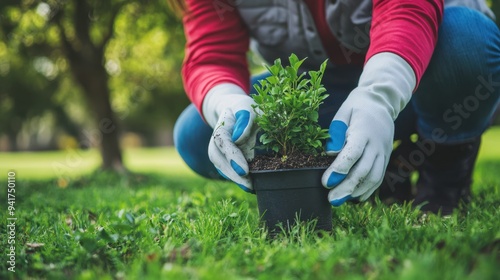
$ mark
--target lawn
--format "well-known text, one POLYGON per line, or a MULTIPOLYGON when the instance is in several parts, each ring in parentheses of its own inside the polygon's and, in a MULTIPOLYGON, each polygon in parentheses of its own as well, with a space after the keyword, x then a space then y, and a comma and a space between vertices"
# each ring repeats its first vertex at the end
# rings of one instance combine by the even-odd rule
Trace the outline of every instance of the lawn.
POLYGON ((190 171, 172 148, 126 150, 124 158, 132 173, 126 177, 92 172, 100 162, 96 151, 72 151, 37 153, 0 153, 1 211, 1 219, 7 223, 7 218, 15 216, 15 235, 9 240, 10 230, 6 225, 0 229, 2 250, 0 279, 32 278, 59 279, 367 279, 499 279, 500 251, 500 145, 500 128, 489 130, 484 139, 473 185, 474 199, 470 205, 447 218, 421 214, 407 205, 386 206, 378 202, 345 205, 334 209, 333 222, 335 226, 332 234, 320 236, 311 232, 306 225, 294 228, 288 235, 270 239, 260 227, 255 197, 245 193, 231 183, 204 180, 190 171), (7 187, 9 169, 16 172, 14 214, 10 216, 7 210, 7 187), (7 270, 11 245, 15 246, 15 273, 7 270))

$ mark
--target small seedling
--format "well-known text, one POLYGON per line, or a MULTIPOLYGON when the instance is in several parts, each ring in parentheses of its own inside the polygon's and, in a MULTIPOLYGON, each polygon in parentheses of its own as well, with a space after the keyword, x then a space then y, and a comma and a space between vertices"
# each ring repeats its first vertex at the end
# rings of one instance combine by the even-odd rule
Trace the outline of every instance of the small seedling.
POLYGON ((322 140, 329 137, 328 129, 322 129, 318 123, 319 115, 319 107, 328 96, 324 87, 321 83, 326 67, 327 60, 321 64, 319 71, 311 71, 299 74, 299 69, 305 59, 300 60, 294 53, 289 58, 289 66, 283 66, 280 59, 275 60, 272 66, 265 66, 271 75, 254 86, 258 93, 252 96, 256 104, 253 108, 257 115, 256 122, 262 132, 259 139, 262 144, 260 148, 274 152, 285 161, 293 154, 300 153, 316 156, 324 152, 322 140))

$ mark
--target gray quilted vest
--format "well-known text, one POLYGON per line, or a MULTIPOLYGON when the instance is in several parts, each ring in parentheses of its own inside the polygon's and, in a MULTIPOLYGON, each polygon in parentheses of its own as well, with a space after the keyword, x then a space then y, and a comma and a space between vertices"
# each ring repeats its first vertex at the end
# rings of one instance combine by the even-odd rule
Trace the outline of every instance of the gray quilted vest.
MULTIPOLYGON (((290 53, 294 53, 301 57, 308 57, 304 66, 305 70, 315 68, 328 57, 317 34, 314 21, 305 3, 300 0, 236 0, 235 4, 251 35, 251 48, 261 56, 269 64, 277 58, 286 61, 290 53)), ((349 50, 359 53, 366 53, 369 45, 369 32, 371 23, 372 5, 372 0, 317 0, 326 2, 326 17, 332 33, 343 46, 349 50)), ((465 6, 479 11, 494 19, 493 14, 486 4, 484 0, 446 0, 444 6, 465 6)), ((398 5, 399 0, 393 2, 398 5)))

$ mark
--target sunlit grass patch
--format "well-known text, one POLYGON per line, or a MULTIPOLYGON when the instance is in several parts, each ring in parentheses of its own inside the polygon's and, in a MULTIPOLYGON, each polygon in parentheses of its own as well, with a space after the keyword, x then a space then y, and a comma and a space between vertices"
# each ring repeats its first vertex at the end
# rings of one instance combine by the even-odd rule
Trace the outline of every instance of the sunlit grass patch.
MULTIPOLYGON (((0 178, 5 178, 7 170, 13 170, 17 173, 19 178, 30 179, 44 179, 64 177, 73 178, 88 174, 92 172, 98 168, 101 162, 100 156, 98 150, 65 150, 62 151, 26 152, 4 153, 0 153, 0 171, 6 171, 0 173, 0 178)), ((173 176, 196 176, 184 163, 173 147, 166 147, 162 148, 154 148, 128 149, 124 151, 123 156, 125 164, 130 171, 135 172, 139 172, 154 173, 173 176)))

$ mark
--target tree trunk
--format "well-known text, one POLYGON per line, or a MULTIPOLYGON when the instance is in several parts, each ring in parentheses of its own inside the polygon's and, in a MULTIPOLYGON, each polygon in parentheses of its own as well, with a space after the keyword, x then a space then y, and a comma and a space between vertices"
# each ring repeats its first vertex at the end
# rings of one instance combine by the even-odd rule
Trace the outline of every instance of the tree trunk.
POLYGON ((91 109, 94 113, 96 123, 95 123, 100 135, 100 149, 102 160, 102 168, 106 170, 112 170, 120 172, 124 172, 125 170, 122 160, 122 155, 119 142, 119 125, 111 106, 110 99, 110 94, 108 84, 108 77, 106 72, 102 65, 99 65, 101 69, 96 69, 88 74, 87 80, 89 84, 84 86, 86 98, 91 109))
POLYGON ((18 131, 14 132, 15 131, 11 131, 6 135, 8 135, 9 145, 10 152, 11 151, 17 152, 18 150, 17 139, 18 131))
MULTIPOLYGON (((72 16, 76 40, 70 40, 61 21, 63 10, 59 9, 59 14, 54 17, 56 23, 59 28, 59 33, 61 41, 61 46, 70 65, 71 72, 78 84, 82 87, 89 106, 93 112, 96 119, 96 130, 90 135, 99 143, 102 159, 102 168, 106 170, 112 170, 124 173, 125 169, 122 160, 122 156, 119 141, 119 125, 111 107, 108 81, 109 77, 104 66, 104 51, 107 43, 113 34, 114 21, 121 6, 117 6, 111 13, 111 16, 106 33, 100 44, 97 44, 91 40, 90 32, 91 32, 89 15, 92 10, 87 1, 83 0, 74 0, 75 6, 72 16)), ((91 144, 93 139, 89 139, 91 144)))
POLYGON ((82 88, 88 104, 95 118, 96 130, 92 133, 85 133, 91 145, 95 142, 99 145, 102 158, 102 169, 107 170, 111 170, 123 173, 125 170, 122 160, 122 156, 119 141, 119 125, 112 109, 110 99, 110 93, 108 83, 109 77, 102 63, 103 55, 100 50, 90 45, 83 46, 80 53, 67 56, 71 66, 71 70, 76 81, 82 88))
POLYGON ((123 164, 121 150, 119 142, 119 135, 120 133, 119 124, 112 109, 110 99, 110 93, 108 85, 108 75, 100 61, 87 61, 83 63, 80 62, 72 68, 75 78, 84 90, 84 94, 87 100, 88 105, 95 118, 95 127, 98 129, 91 133, 86 133, 86 136, 91 144, 98 142, 102 159, 102 169, 116 171, 121 173, 125 172, 125 168, 123 164))

